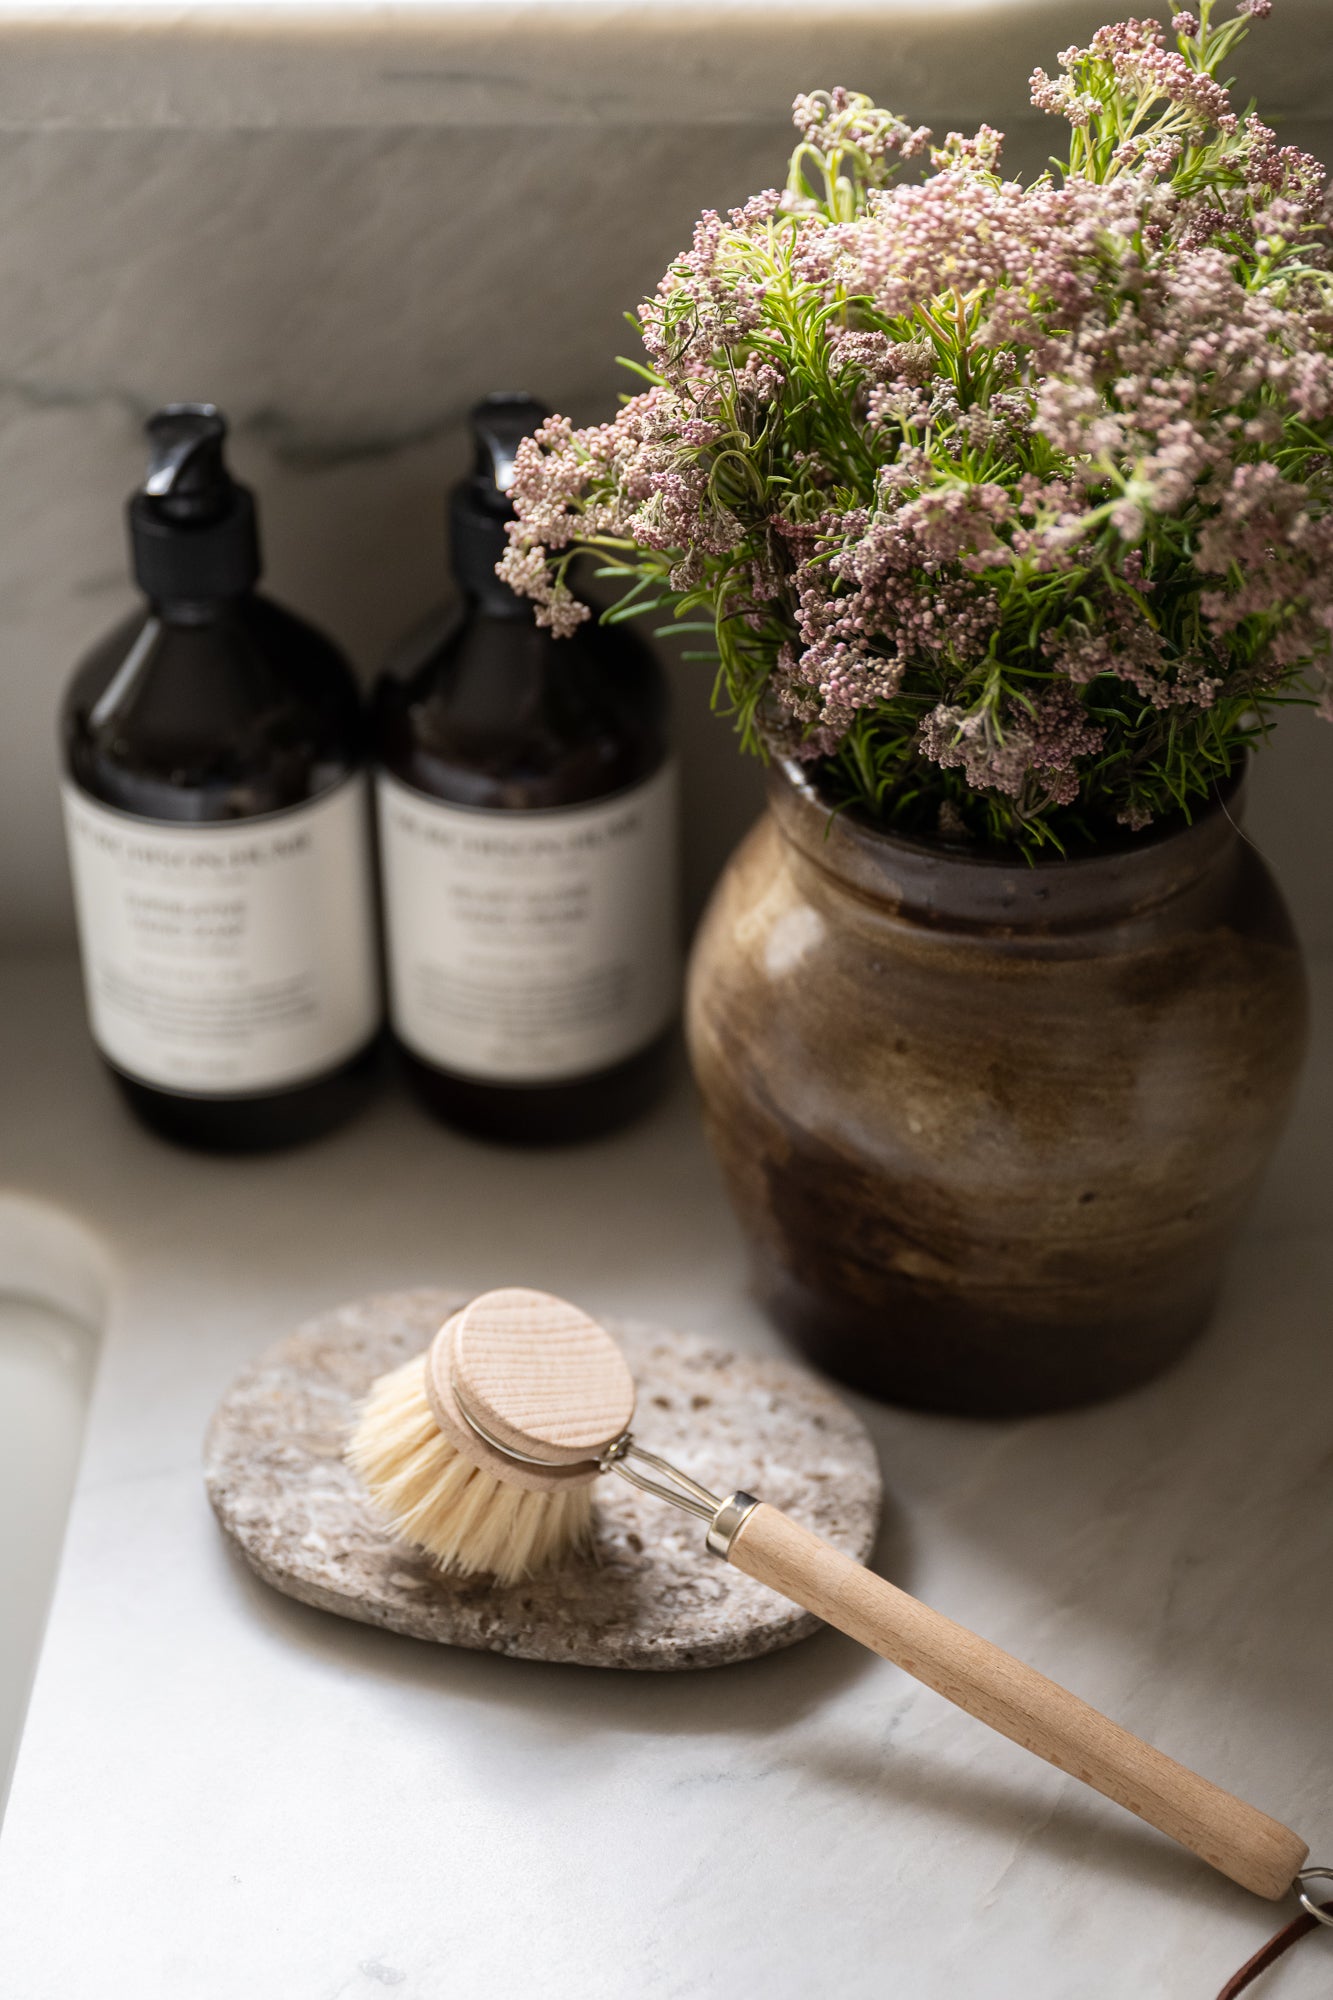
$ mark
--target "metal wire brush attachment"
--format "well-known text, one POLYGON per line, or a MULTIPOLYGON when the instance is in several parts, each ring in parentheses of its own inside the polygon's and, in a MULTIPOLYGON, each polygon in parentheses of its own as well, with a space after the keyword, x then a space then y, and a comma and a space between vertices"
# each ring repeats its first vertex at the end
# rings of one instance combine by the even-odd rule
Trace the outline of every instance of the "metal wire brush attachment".
POLYGON ((603 1471, 615 1472, 637 1487, 709 1523, 704 1545, 709 1551, 725 1560, 730 1554, 732 1543, 743 1522, 760 1502, 749 1493, 739 1489, 723 1499, 668 1461, 637 1444, 631 1433, 626 1432, 603 1452, 598 1463, 603 1471), (641 1461, 662 1477, 653 1478, 636 1470, 629 1460, 641 1461))
POLYGON ((670 1503, 699 1518, 711 1520, 723 1503, 715 1494, 668 1461, 638 1445, 628 1430, 606 1448, 597 1461, 602 1472, 614 1472, 636 1487, 670 1503), (636 1470, 631 1461, 639 1461, 661 1477, 654 1478, 636 1470))

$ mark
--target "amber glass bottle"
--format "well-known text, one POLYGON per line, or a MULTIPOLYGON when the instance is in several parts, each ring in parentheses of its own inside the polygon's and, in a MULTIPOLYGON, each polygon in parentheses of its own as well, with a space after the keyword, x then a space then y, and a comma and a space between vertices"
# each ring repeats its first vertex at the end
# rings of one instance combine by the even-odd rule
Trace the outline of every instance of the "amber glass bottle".
POLYGON ((405 647, 381 680, 376 703, 380 837, 391 1025, 414 1091, 440 1117, 487 1137, 533 1145, 582 1139, 619 1125, 647 1106, 664 1077, 678 997, 675 783, 667 745, 665 680, 650 652, 624 629, 587 622, 570 638, 554 639, 494 573, 503 549, 515 450, 545 414, 529 396, 497 394, 472 412, 477 466, 451 503, 452 562, 461 603, 405 647))
POLYGON ((361 1101, 378 1033, 380 1008, 364 761, 365 718, 345 658, 316 629, 255 592, 260 565, 254 503, 224 464, 225 419, 210 405, 172 405, 149 421, 150 473, 128 509, 134 573, 149 603, 97 645, 74 676, 63 703, 64 805, 93 1039, 129 1102, 147 1125, 178 1142, 226 1151, 266 1148, 308 1139, 336 1124, 361 1101))

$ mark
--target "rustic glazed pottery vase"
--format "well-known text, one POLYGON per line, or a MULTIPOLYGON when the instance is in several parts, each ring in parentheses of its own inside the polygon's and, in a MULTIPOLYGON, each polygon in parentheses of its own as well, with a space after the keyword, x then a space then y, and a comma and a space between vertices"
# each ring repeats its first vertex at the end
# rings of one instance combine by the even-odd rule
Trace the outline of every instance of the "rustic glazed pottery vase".
POLYGON ((709 1135, 750 1248, 759 1296, 807 1355, 842 1379, 893 1401, 956 1412, 1011 1413, 1071 1406, 1131 1388, 1172 1362, 1206 1322, 1238 1221, 1283 1126, 1302 1060, 1307 1006, 1302 962, 1285 906, 1261 858, 1238 831, 1238 792, 1181 829, 1127 839, 1123 849, 1084 859, 1010 863, 892 837, 828 808, 793 766, 772 773, 769 811, 730 862, 716 890, 692 956, 687 1029, 709 1135))

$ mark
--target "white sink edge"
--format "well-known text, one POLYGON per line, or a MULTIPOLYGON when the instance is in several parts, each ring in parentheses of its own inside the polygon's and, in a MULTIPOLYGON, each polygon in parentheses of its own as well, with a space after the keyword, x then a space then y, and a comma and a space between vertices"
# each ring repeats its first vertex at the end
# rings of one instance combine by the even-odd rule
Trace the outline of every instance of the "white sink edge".
POLYGON ((0 1187, 0 1296, 31 1299, 56 1309, 99 1335, 106 1321, 112 1285, 112 1258, 102 1239, 75 1217, 47 1200, 31 1197, 15 1189, 0 1187))
POLYGON ((0 1816, 4 1810, 55 1583, 80 1460, 109 1293, 109 1257, 94 1234, 52 1203, 0 1190, 0 1816))

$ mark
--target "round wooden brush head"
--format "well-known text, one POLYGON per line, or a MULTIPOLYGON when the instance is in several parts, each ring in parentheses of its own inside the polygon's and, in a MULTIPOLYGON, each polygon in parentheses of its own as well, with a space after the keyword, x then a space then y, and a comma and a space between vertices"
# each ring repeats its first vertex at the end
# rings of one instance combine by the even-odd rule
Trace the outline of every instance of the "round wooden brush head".
POLYGON ((595 1479, 599 1455, 628 1429, 634 1413, 635 1391, 630 1369, 614 1340, 594 1319, 566 1301, 540 1291, 511 1287, 484 1293, 444 1324, 431 1347, 427 1364, 427 1393, 442 1427, 464 1453, 498 1475, 534 1490, 553 1490, 569 1482, 595 1479))
POLYGON ((508 1583, 533 1573, 589 1539, 592 1527, 592 1487, 601 1453, 627 1430, 634 1408, 634 1385, 628 1366, 611 1336, 579 1309, 545 1293, 510 1287, 482 1295, 443 1324, 426 1353, 375 1383, 348 1442, 347 1456, 378 1512, 448 1571, 491 1574, 508 1583))

